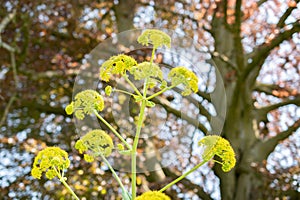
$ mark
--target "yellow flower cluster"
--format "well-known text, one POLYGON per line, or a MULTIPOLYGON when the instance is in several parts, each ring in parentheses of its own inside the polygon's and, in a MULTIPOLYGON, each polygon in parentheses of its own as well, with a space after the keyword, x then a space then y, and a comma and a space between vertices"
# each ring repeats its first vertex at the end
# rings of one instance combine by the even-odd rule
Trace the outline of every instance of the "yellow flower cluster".
POLYGON ((180 66, 178 67, 176 67, 171 70, 168 75, 168 78, 171 79, 171 84, 174 86, 181 84, 185 85, 184 90, 182 93, 183 96, 186 96, 192 93, 192 90, 195 94, 198 90, 198 77, 191 71, 184 67, 180 66))
POLYGON ((107 96, 111 96, 110 95, 112 92, 112 87, 110 86, 106 86, 105 89, 105 93, 107 96))
POLYGON ((46 148, 38 153, 34 160, 33 167, 31 171, 32 176, 35 178, 40 179, 43 172, 47 172, 45 174, 48 179, 52 179, 57 175, 55 171, 55 169, 59 171, 61 171, 68 168, 70 164, 70 160, 68 158, 68 153, 58 147, 46 147, 46 148))
POLYGON ((170 36, 163 32, 159 30, 153 29, 146 29, 138 38, 138 42, 143 45, 147 46, 150 44, 152 44, 154 48, 155 49, 157 49, 159 47, 165 46, 169 48, 171 47, 171 40, 170 36))
POLYGON ((206 147, 204 153, 204 159, 210 159, 215 155, 219 156, 221 158, 222 162, 221 161, 223 171, 226 172, 230 171, 235 165, 236 163, 235 155, 234 151, 229 142, 225 139, 219 136, 215 135, 209 135, 211 136, 206 136, 199 141, 199 146, 204 146, 206 147))
POLYGON ((154 191, 149 191, 142 194, 142 195, 137 197, 136 200, 171 200, 171 198, 163 193, 162 192, 154 191))
POLYGON ((69 115, 73 113, 74 113, 76 118, 82 120, 83 118, 84 120, 85 114, 92 114, 94 110, 98 111, 102 111, 104 108, 104 101, 101 95, 97 92, 93 90, 85 90, 81 92, 80 92, 75 96, 75 100, 70 103, 65 109, 66 113, 69 115))
POLYGON ((110 155, 114 147, 112 139, 105 131, 98 129, 96 129, 89 132, 76 142, 75 147, 81 154, 85 152, 87 153, 85 154, 84 155, 84 159, 88 162, 92 162, 94 159, 94 157, 100 154, 106 156, 106 157, 110 155))
POLYGON ((160 68, 157 64, 148 62, 143 62, 131 68, 129 72, 134 75, 134 79, 136 80, 140 80, 148 78, 149 87, 151 88, 155 86, 157 82, 158 81, 154 78, 157 78, 161 80, 163 79, 163 74, 160 68))
POLYGON ((129 56, 122 54, 121 54, 117 56, 113 56, 102 64, 100 68, 100 79, 102 79, 104 81, 108 82, 112 74, 119 74, 123 75, 125 74, 127 70, 132 69, 130 68, 134 66, 138 64, 137 63, 135 59, 129 56))

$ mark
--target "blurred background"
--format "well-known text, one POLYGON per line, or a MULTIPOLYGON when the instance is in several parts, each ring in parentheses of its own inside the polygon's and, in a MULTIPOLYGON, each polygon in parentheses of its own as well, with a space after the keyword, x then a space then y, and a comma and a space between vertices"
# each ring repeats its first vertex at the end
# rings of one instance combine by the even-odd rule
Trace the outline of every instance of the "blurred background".
MULTIPOLYGON (((163 169, 138 175, 138 194, 148 190, 157 190, 200 161, 196 146, 198 139, 214 131, 214 124, 209 123, 213 117, 219 116, 224 122, 222 136, 229 140, 235 149, 237 161, 236 167, 229 173, 222 172, 219 165, 209 163, 165 192, 174 199, 238 199, 300 199, 300 107, 300 21, 299 0, 216 0, 159 0, 155 1, 143 0, 96 1, 84 0, 1 0, 0 7, 0 188, 0 199, 72 199, 57 179, 50 181, 45 178, 37 181, 31 177, 30 172, 34 157, 38 152, 47 146, 58 146, 68 152, 72 163, 66 174, 70 185, 82 199, 121 199, 120 191, 116 182, 107 168, 100 162, 86 163, 74 148, 75 141, 81 136, 75 131, 74 120, 64 112, 65 106, 72 100, 73 84, 80 67, 85 65, 89 54, 98 44, 120 32, 132 29, 159 28, 170 29, 189 38, 200 46, 202 53, 206 55, 208 65, 202 75, 198 93, 185 102, 185 106, 197 114, 196 118, 188 117, 182 119, 176 101, 180 87, 156 100, 159 105, 165 118, 173 123, 165 123, 164 137, 154 137, 146 143, 148 147, 154 149, 170 144, 170 138, 177 138, 172 156, 180 158, 176 162, 163 169), (216 68, 220 73, 225 89, 223 93, 218 89, 216 68), (226 115, 218 113, 225 109, 226 115), (184 137, 179 137, 180 132, 184 132, 184 137), (212 101, 212 96, 220 101, 212 101)), ((167 59, 162 52, 154 61, 165 66, 175 66, 177 61, 167 59)), ((139 59, 149 59, 152 49, 138 52, 125 52, 139 59)), ((130 187, 130 173, 119 172, 126 187, 130 187)), ((109 110, 103 116, 113 124, 109 110)), ((160 121, 151 120, 153 127, 160 121)), ((132 109, 132 116, 136 115, 136 110, 132 109)), ((116 128, 123 129, 116 124, 116 128)))

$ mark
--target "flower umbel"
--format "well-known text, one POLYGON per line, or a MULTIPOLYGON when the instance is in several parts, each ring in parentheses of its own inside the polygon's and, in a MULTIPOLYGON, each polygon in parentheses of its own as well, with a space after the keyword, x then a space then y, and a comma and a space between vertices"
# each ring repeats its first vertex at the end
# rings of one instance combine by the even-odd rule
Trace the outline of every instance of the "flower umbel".
POLYGON ((184 89, 182 93, 183 96, 191 95, 192 91, 195 93, 198 91, 198 77, 191 71, 184 67, 180 66, 178 67, 176 67, 171 70, 168 75, 168 78, 171 79, 171 84, 174 86, 181 84, 185 85, 184 86, 184 89))
POLYGON ((46 177, 49 179, 53 179, 57 175, 55 171, 55 169, 59 171, 61 171, 68 168, 70 164, 70 160, 68 158, 68 153, 58 147, 46 147, 46 148, 38 153, 34 160, 33 167, 31 171, 32 176, 35 178, 40 179, 43 172, 45 172, 46 177))
POLYGON ((171 198, 163 193, 162 192, 154 191, 149 191, 142 194, 142 195, 137 197, 136 200, 171 200, 171 198))
POLYGON ((106 86, 105 89, 105 93, 107 96, 111 96, 110 95, 112 92, 112 87, 110 86, 106 86))
POLYGON ((110 155, 114 146, 111 138, 105 131, 98 129, 96 129, 89 132, 76 142, 75 147, 81 153, 87 152, 84 155, 84 159, 88 162, 92 162, 96 156, 100 154, 106 156, 106 157, 110 155))
POLYGON ((128 69, 129 71, 133 66, 137 65, 137 63, 135 59, 129 56, 122 54, 121 54, 117 56, 113 56, 102 64, 100 68, 100 78, 104 81, 108 82, 112 74, 119 74, 124 75, 128 69))
POLYGON ((148 78, 149 87, 151 88, 155 86, 157 82, 156 78, 160 80, 164 79, 163 78, 163 74, 160 68, 157 64, 148 62, 143 62, 131 68, 129 72, 134 75, 134 79, 136 80, 140 80, 148 78))
POLYGON ((154 48, 155 49, 157 49, 159 47, 165 46, 169 48, 171 47, 171 40, 170 36, 163 32, 159 30, 153 29, 147 29, 149 30, 145 30, 138 38, 138 42, 143 45, 147 46, 150 44, 152 44, 154 48))
POLYGON ((84 119, 86 113, 87 115, 91 114, 95 111, 94 110, 98 111, 102 111, 104 108, 104 101, 101 95, 97 92, 93 90, 85 90, 81 92, 80 92, 75 96, 75 100, 70 103, 65 109, 66 113, 70 115, 70 114, 74 113, 76 118, 81 120, 84 119))
POLYGON ((204 151, 204 159, 210 159, 215 155, 216 155, 221 158, 222 162, 221 161, 223 171, 226 172, 230 171, 235 165, 236 162, 235 155, 234 151, 229 142, 225 139, 219 136, 213 135, 209 135, 211 136, 206 136, 199 141, 198 145, 200 146, 204 146, 206 147, 204 151))

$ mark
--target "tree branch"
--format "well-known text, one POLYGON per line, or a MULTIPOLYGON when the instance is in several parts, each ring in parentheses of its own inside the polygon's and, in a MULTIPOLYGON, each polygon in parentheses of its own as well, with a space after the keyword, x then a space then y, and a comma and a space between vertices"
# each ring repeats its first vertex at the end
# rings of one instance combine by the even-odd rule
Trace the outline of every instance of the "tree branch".
MULTIPOLYGON (((180 184, 183 184, 186 189, 194 191, 197 196, 204 200, 212 200, 212 199, 209 194, 206 193, 203 188, 196 184, 192 183, 189 179, 185 178, 180 181, 180 184)), ((168 168, 164 168, 163 170, 165 174, 169 177, 173 178, 174 179, 181 175, 178 175, 176 174, 169 169, 168 168)))
POLYGON ((238 73, 236 74, 239 74, 239 70, 237 66, 235 65, 237 64, 232 63, 229 58, 225 55, 223 54, 218 53, 220 52, 213 51, 215 52, 211 52, 211 53, 213 57, 213 59, 215 58, 219 58, 219 59, 230 67, 238 73))
POLYGON ((279 87, 281 86, 273 84, 269 84, 261 83, 257 82, 255 85, 254 90, 258 92, 262 92, 268 95, 269 95, 280 98, 295 97, 296 97, 299 95, 300 95, 295 89, 279 87))
POLYGON ((289 99, 285 99, 284 101, 274 104, 264 107, 257 109, 256 110, 257 115, 259 119, 257 120, 260 121, 264 119, 266 120, 267 114, 271 111, 283 106, 291 104, 296 104, 294 105, 300 106, 300 96, 295 97, 297 98, 289 99))
MULTIPOLYGON (((195 105, 199 110, 199 113, 207 118, 208 120, 211 119, 212 116, 211 115, 207 109, 198 101, 194 98, 190 96, 186 96, 188 97, 185 97, 188 101, 195 105)), ((180 94, 183 91, 178 88, 173 88, 173 90, 180 94)))
POLYGON ((300 119, 298 119, 298 120, 294 122, 294 124, 289 127, 288 128, 288 129, 284 131, 279 133, 275 136, 265 141, 261 141, 256 144, 254 148, 254 149, 258 150, 255 152, 259 152, 259 155, 256 155, 260 158, 258 159, 261 160, 267 159, 267 158, 271 152, 273 152, 275 148, 278 144, 281 141, 287 138, 295 132, 300 126, 300 119))
POLYGON ((284 31, 282 29, 281 31, 273 40, 268 43, 264 43, 258 46, 253 52, 250 57, 252 60, 252 62, 248 64, 242 75, 243 79, 246 79, 251 73, 250 81, 251 81, 253 85, 265 60, 273 49, 278 46, 284 41, 290 39, 294 33, 296 33, 300 31, 300 25, 299 21, 295 21, 297 22, 292 23, 292 28, 284 31))
POLYGON ((236 65, 239 69, 243 69, 245 64, 244 63, 244 52, 241 35, 241 23, 242 13, 241 9, 242 5, 242 0, 237 0, 236 3, 235 12, 234 35, 234 47, 236 58, 236 65))
POLYGON ((8 23, 14 18, 16 14, 16 10, 13 10, 13 12, 9 14, 1 21, 0 26, 0 48, 2 47, 4 48, 10 52, 15 52, 17 49, 2 41, 2 39, 1 35, 8 23))
POLYGON ((42 113, 54 114, 59 115, 65 116, 66 117, 71 115, 67 115, 65 111, 62 107, 53 107, 46 103, 47 104, 41 104, 34 101, 28 101, 22 100, 20 105, 17 106, 20 108, 22 108, 27 107, 31 109, 36 110, 42 113))
POLYGON ((13 75, 15 84, 15 88, 16 90, 10 98, 8 103, 5 109, 2 117, 0 122, 0 126, 2 126, 8 114, 10 108, 15 100, 17 96, 17 92, 19 83, 19 79, 18 79, 16 62, 15 53, 18 49, 17 47, 13 47, 6 43, 2 41, 2 39, 1 35, 8 23, 15 17, 16 13, 16 9, 14 9, 12 13, 9 14, 1 21, 0 26, 0 48, 2 47, 9 51, 10 53, 11 66, 13 70, 13 75))
POLYGON ((6 107, 5 108, 3 115, 0 122, 0 127, 3 125, 8 113, 10 108, 16 97, 16 93, 14 93, 10 98, 8 103, 6 107))
MULTIPOLYGON (((31 70, 22 70, 20 73, 25 75, 29 77, 32 80, 37 80, 47 78, 53 78, 60 77, 65 75, 70 76, 76 76, 79 72, 81 70, 77 69, 68 69, 64 70, 50 70, 36 73, 38 72, 31 70)), ((89 75, 91 74, 86 74, 89 75)), ((92 73, 91 76, 92 78, 92 73)))
MULTIPOLYGON (((278 22, 277 25, 278 28, 283 28, 285 26, 285 22, 288 17, 289 17, 293 10, 297 8, 297 5, 294 7, 289 7, 281 17, 278 22)), ((298 3, 300 0, 295 0, 296 3, 298 3)))
POLYGON ((4 29, 7 25, 14 17, 16 14, 16 9, 14 9, 12 13, 8 14, 1 22, 0 25, 0 35, 4 29))
POLYGON ((208 101, 211 102, 211 99, 210 94, 203 92, 199 90, 198 89, 197 95, 201 96, 202 97, 208 101))
POLYGON ((265 3, 265 2, 269 0, 259 0, 257 3, 257 5, 258 7, 265 3))
POLYGON ((171 107, 165 103, 163 103, 167 101, 162 98, 158 97, 156 97, 152 99, 153 102, 160 105, 164 107, 168 113, 171 113, 175 115, 176 117, 181 118, 186 121, 190 124, 193 125, 203 132, 206 136, 208 133, 208 132, 207 128, 196 119, 192 118, 178 110, 171 107))

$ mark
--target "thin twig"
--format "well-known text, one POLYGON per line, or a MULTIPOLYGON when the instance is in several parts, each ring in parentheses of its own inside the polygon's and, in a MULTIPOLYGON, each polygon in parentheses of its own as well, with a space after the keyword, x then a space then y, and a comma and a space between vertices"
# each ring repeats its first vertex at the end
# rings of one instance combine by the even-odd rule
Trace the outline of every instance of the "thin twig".
POLYGON ((9 102, 8 103, 8 104, 5 109, 2 117, 0 123, 0 127, 3 125, 6 118, 8 114, 10 108, 16 97, 16 91, 10 98, 9 102))

